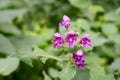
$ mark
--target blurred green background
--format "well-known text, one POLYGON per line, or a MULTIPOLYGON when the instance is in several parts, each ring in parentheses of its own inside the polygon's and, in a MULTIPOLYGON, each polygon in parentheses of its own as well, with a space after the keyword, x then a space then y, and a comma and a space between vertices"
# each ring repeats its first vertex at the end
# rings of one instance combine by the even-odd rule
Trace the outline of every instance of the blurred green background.
MULTIPOLYGON (((47 52, 51 52, 50 54, 57 55, 59 54, 51 51, 53 50, 51 40, 53 38, 53 34, 58 31, 59 25, 58 27, 58 23, 62 20, 62 16, 65 15, 69 16, 71 19, 71 29, 79 32, 80 34, 87 33, 91 34, 93 47, 92 53, 91 50, 86 57, 86 62, 89 63, 95 63, 104 67, 107 74, 107 72, 109 72, 114 75, 114 76, 116 80, 120 80, 120 0, 0 0, 0 80, 62 80, 58 78, 57 72, 61 70, 59 66, 56 64, 56 60, 50 59, 49 59, 44 63, 39 60, 40 59, 32 59, 30 55, 28 54, 32 51, 34 46, 37 46, 47 52)), ((74 76, 73 80, 88 80, 89 78, 88 70, 84 71, 81 71, 81 73, 76 74, 77 78, 75 77, 74 76)), ((89 48, 85 50, 89 51, 89 48)))

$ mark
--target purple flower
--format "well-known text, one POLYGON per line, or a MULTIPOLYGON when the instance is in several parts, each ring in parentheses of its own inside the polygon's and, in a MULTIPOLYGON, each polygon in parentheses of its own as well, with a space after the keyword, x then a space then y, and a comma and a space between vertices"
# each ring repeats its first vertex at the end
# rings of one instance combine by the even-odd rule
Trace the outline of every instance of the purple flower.
POLYGON ((76 67, 79 68, 81 68, 83 71, 85 68, 84 64, 85 58, 83 52, 80 50, 79 50, 76 52, 77 53, 72 56, 72 61, 76 63, 76 67))
POLYGON ((64 15, 63 18, 63 22, 62 20, 59 24, 60 27, 65 27, 67 31, 70 26, 70 18, 68 16, 64 15))
POLYGON ((73 31, 69 31, 68 33, 67 31, 67 37, 66 35, 65 41, 68 42, 68 47, 72 48, 73 46, 74 48, 74 43, 77 42, 77 37, 78 33, 73 31))
POLYGON ((63 46, 64 42, 64 40, 61 35, 60 33, 56 33, 54 34, 55 38, 51 41, 54 42, 53 46, 55 49, 59 47, 57 46, 63 46))
POLYGON ((87 47, 92 48, 91 41, 91 40, 89 36, 91 35, 87 34, 84 34, 80 41, 80 43, 82 46, 83 47, 89 46, 87 47))

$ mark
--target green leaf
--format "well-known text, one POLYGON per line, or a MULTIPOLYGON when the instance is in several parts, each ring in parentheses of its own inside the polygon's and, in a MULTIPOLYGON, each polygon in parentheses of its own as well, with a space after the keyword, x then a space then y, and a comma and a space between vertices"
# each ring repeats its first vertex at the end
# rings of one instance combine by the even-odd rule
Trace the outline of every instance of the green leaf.
POLYGON ((36 46, 40 44, 37 44, 41 41, 36 37, 23 35, 18 35, 20 36, 15 36, 9 37, 10 40, 15 47, 16 51, 19 52, 22 50, 23 50, 28 53, 31 53, 32 51, 33 46, 36 46))
POLYGON ((31 55, 32 58, 36 58, 41 57, 42 62, 45 63, 47 59, 52 58, 50 59, 54 59, 60 61, 61 61, 61 59, 55 56, 51 55, 51 54, 46 52, 39 48, 35 47, 33 53, 31 55))
POLYGON ((78 19, 75 24, 77 24, 74 26, 77 26, 77 30, 82 29, 85 31, 89 31, 90 30, 90 26, 88 25, 90 25, 88 21, 85 19, 81 19, 83 18, 79 19, 78 19))
POLYGON ((90 69, 90 79, 88 80, 115 80, 114 76, 111 74, 106 74, 104 68, 98 65, 92 65, 92 64, 86 67, 90 69))
POLYGON ((105 45, 102 45, 101 48, 101 53, 110 57, 113 58, 117 57, 116 53, 115 55, 115 51, 112 45, 111 48, 109 45, 109 47, 105 45))
POLYGON ((12 6, 12 7, 15 6, 13 7, 18 7, 21 3, 21 1, 19 0, 15 1, 17 0, 0 0, 0 8, 4 8, 2 9, 7 8, 8 8, 12 6))
POLYGON ((87 69, 83 70, 79 69, 77 69, 77 72, 75 76, 72 80, 89 80, 90 76, 89 74, 89 70, 87 69))
POLYGON ((82 8, 87 8, 89 4, 88 0, 69 0, 69 1, 71 4, 72 5, 77 8, 81 9, 82 8))
POLYGON ((13 45, 4 35, 0 34, 0 52, 8 55, 12 55, 16 53, 16 51, 13 45))
POLYGON ((120 55, 120 35, 119 34, 115 34, 117 35, 111 36, 108 38, 115 43, 115 45, 114 49, 112 45, 111 49, 106 49, 107 53, 108 51, 108 50, 109 50, 109 52, 110 54, 111 52, 113 56, 116 56, 117 53, 117 56, 120 55), (115 54, 114 55, 114 53, 115 53, 115 54))
POLYGON ((24 9, 18 9, 16 10, 8 10, 0 11, 0 23, 4 23, 8 22, 12 20, 19 15, 26 12, 28 10, 24 9))
POLYGON ((20 34, 20 30, 15 26, 9 23, 4 23, 6 24, 0 24, 0 32, 7 33, 8 34, 12 34, 16 35, 20 34))
POLYGON ((92 36, 91 40, 92 38, 92 43, 93 47, 102 45, 107 42, 108 42, 108 39, 103 37, 99 34, 95 33, 94 34, 93 32, 92 36))
POLYGON ((0 0, 0 8, 4 8, 9 6, 10 4, 10 0, 0 0))
POLYGON ((120 24, 120 14, 118 14, 118 11, 113 10, 109 12, 104 15, 105 21, 112 21, 116 23, 116 24, 120 24))
POLYGON ((18 58, 25 63, 32 67, 33 67, 31 55, 31 53, 27 53, 26 51, 26 53, 23 51, 22 51, 17 54, 16 55, 17 59, 18 58))
POLYGON ((60 79, 61 80, 72 80, 70 79, 74 78, 75 74, 76 74, 76 70, 75 67, 74 67, 69 64, 67 65, 65 65, 65 66, 62 70, 58 75, 60 79))
POLYGON ((63 35, 65 35, 66 31, 65 27, 59 27, 59 32, 63 35))
POLYGON ((53 80, 44 72, 43 71, 44 76, 44 80, 53 80))
POLYGON ((116 80, 114 77, 114 75, 110 74, 106 76, 108 77, 105 79, 110 80, 116 80))
POLYGON ((120 63, 119 65, 120 61, 120 58, 118 58, 116 59, 115 60, 110 66, 109 69, 110 72, 115 73, 120 73, 120 63))
POLYGON ((40 36, 40 40, 44 42, 52 39, 53 35, 55 31, 54 29, 51 29, 44 26, 45 27, 41 29, 41 32, 39 38, 40 36))
POLYGON ((48 71, 50 76, 54 78, 57 78, 58 77, 58 73, 59 73, 57 69, 51 68, 50 67, 49 71, 48 71))
POLYGON ((10 74, 11 73, 16 70, 19 64, 19 59, 17 58, 12 57, 8 57, 4 59, 0 59, 0 74, 4 76, 6 76, 10 74))
POLYGON ((94 64, 92 63, 102 65, 106 63, 106 60, 104 58, 100 58, 99 55, 95 54, 91 53, 93 54, 90 54, 86 55, 85 60, 86 58, 85 64, 94 64))
POLYGON ((110 21, 116 21, 117 17, 117 15, 115 15, 115 11, 112 11, 105 14, 105 20, 110 21), (114 16, 113 17, 113 15, 114 15, 114 16))
POLYGON ((115 52, 120 55, 120 43, 116 43, 115 46, 115 52))
POLYGON ((118 34, 118 31, 116 25, 111 23, 107 23, 109 24, 104 24, 102 27, 102 31, 105 35, 110 36, 118 34))
POLYGON ((105 11, 103 7, 98 5, 92 5, 89 7, 88 8, 90 12, 96 14, 94 13, 100 12, 104 12, 105 11))

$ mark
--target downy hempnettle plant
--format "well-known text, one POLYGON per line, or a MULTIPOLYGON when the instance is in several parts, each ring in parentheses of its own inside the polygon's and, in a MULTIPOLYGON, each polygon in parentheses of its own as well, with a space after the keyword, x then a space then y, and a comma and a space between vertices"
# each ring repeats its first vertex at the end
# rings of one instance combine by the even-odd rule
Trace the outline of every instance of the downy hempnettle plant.
MULTIPOLYGON (((83 48, 87 47, 92 48, 91 40, 90 35, 91 34, 83 34, 83 35, 79 40, 78 36, 80 35, 79 33, 74 31, 70 29, 70 18, 68 16, 64 15, 63 17, 63 21, 60 22, 59 25, 60 28, 64 28, 66 29, 65 33, 61 33, 58 32, 54 34, 54 37, 52 41, 53 43, 53 48, 58 49, 61 47, 64 49, 64 48, 69 49, 71 49, 75 47, 76 45, 76 47, 79 46, 77 51, 73 53, 69 53, 69 51, 67 51, 68 53, 66 54, 70 54, 73 56, 70 56, 71 60, 71 61, 75 63, 77 68, 81 68, 83 71, 85 68, 84 64, 85 60, 85 57, 83 52, 82 49, 83 48), (64 38, 62 34, 66 34, 65 35, 64 38), (81 46, 82 48, 79 47, 81 46)), ((74 49, 73 50, 74 52, 74 49)))
POLYGON ((120 80, 120 0, 0 0, 0 80, 120 80), (69 17, 65 15, 63 15, 68 13, 69 17))

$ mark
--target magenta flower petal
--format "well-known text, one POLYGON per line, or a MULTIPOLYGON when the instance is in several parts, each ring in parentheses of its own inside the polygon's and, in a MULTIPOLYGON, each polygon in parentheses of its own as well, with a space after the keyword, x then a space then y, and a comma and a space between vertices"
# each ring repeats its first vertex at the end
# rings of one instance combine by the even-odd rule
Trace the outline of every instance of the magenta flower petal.
POLYGON ((84 64, 85 58, 83 52, 80 50, 79 50, 76 52, 77 53, 72 56, 72 61, 76 63, 76 67, 79 68, 81 68, 83 71, 85 68, 84 64))
POLYGON ((63 18, 64 21, 70 21, 70 18, 68 16, 64 15, 63 18))
POLYGON ((67 37, 66 35, 65 41, 68 42, 68 47, 70 48, 74 47, 74 43, 77 42, 77 33, 73 31, 69 31, 68 33, 67 31, 67 37))
POLYGON ((80 42, 80 43, 82 46, 83 47, 89 46, 87 47, 92 48, 90 36, 89 34, 84 34, 81 39, 80 42))
POLYGON ((77 69, 78 68, 81 68, 83 71, 85 68, 84 64, 76 64, 77 69))
POLYGON ((62 20, 59 24, 60 27, 65 27, 67 31, 70 26, 70 18, 68 16, 64 15, 63 18, 63 22, 62 20))
POLYGON ((57 46, 63 46, 64 42, 64 39, 63 39, 61 34, 60 33, 56 33, 54 34, 55 38, 51 41, 54 42, 53 46, 55 49, 59 47, 57 46))
POLYGON ((89 34, 85 34, 84 33, 83 38, 89 37, 91 35, 89 34))
POLYGON ((63 21, 59 23, 60 28, 61 27, 64 27, 65 25, 65 21, 64 23, 63 21))
POLYGON ((55 33, 54 36, 57 37, 62 37, 60 33, 55 33))
POLYGON ((80 56, 84 55, 82 54, 84 53, 80 50, 78 50, 76 54, 80 56))
POLYGON ((72 57, 72 61, 76 62, 77 59, 77 55, 73 55, 72 57))
POLYGON ((74 47, 74 43, 72 42, 68 42, 68 45, 70 48, 74 47))

